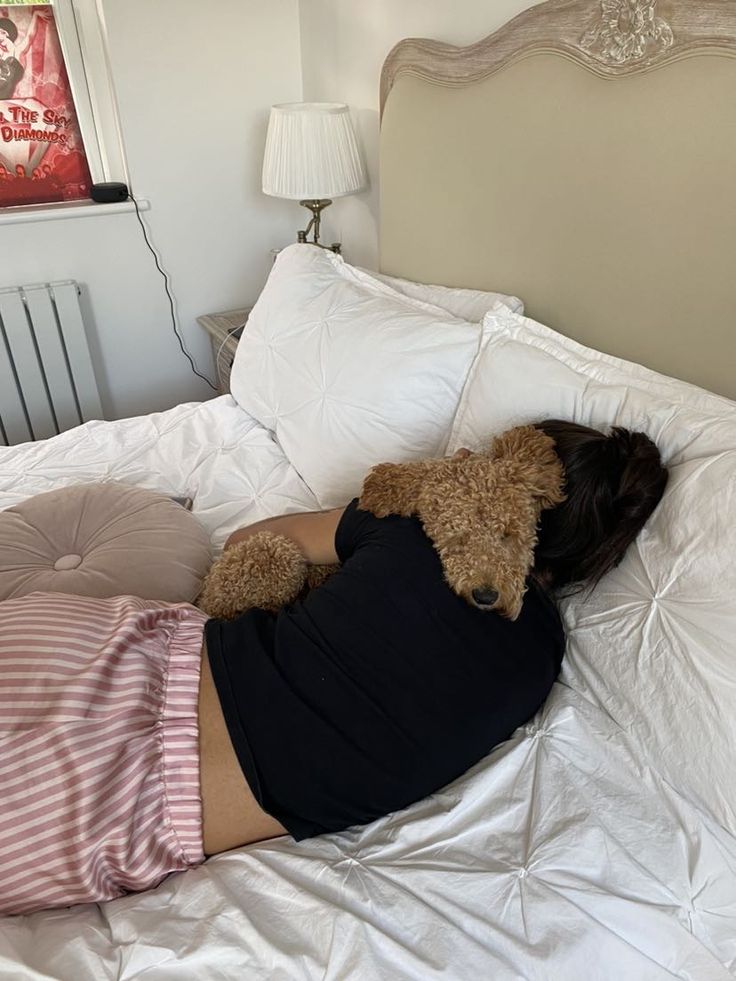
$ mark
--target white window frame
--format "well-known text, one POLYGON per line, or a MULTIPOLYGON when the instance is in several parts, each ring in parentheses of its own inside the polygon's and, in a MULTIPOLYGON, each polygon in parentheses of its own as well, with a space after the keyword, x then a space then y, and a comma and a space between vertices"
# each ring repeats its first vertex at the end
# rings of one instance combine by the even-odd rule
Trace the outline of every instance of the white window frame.
POLYGON ((118 109, 111 74, 108 52, 107 37, 101 0, 51 0, 87 160, 93 183, 120 181, 130 186, 128 168, 124 150, 118 109))

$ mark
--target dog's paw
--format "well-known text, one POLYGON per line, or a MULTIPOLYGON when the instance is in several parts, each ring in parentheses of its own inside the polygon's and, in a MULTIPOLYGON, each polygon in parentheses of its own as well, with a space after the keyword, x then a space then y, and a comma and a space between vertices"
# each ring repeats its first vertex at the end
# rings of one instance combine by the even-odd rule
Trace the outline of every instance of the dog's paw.
POLYGON ((208 616, 230 620, 253 607, 275 612, 296 599, 305 584, 307 564, 296 543, 285 537, 268 532, 260 532, 232 546, 214 563, 207 576, 197 604, 208 616))
POLYGON ((369 511, 379 518, 398 513, 398 496, 395 489, 395 480, 400 467, 390 463, 384 463, 373 467, 365 479, 359 501, 359 507, 363 510, 369 511))
POLYGON ((403 463, 383 463, 374 467, 365 478, 358 506, 380 518, 393 514, 406 517, 417 513, 422 490, 431 474, 432 467, 437 465, 437 461, 416 461, 403 463))

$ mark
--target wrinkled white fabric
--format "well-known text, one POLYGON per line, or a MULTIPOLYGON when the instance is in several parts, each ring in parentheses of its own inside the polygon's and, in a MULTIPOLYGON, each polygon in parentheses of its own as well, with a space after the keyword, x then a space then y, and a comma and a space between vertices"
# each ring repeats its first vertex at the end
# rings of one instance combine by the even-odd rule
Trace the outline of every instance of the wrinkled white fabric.
POLYGON ((563 605, 569 644, 562 674, 566 682, 606 710, 625 730, 635 733, 648 757, 675 787, 736 835, 736 403, 691 385, 587 348, 530 319, 499 310, 486 318, 484 343, 469 377, 448 450, 484 443, 490 433, 545 418, 569 419, 604 430, 614 424, 646 432, 658 445, 671 475, 662 502, 620 564, 592 593, 573 597, 563 605))
POLYGON ((500 304, 507 307, 514 313, 524 314, 524 306, 521 298, 496 292, 428 284, 391 276, 371 270, 356 267, 360 272, 377 280, 406 295, 444 309, 456 317, 473 322, 481 321, 485 315, 500 304))
POLYGON ((367 470, 377 463, 442 455, 468 371, 478 350, 482 334, 479 324, 455 318, 445 310, 406 296, 344 262, 338 255, 313 246, 293 245, 280 252, 238 346, 230 380, 233 397, 251 415, 275 434, 285 453, 325 509, 342 505, 358 494, 367 470))
POLYGON ((206 402, 183 404, 164 412, 112 422, 92 421, 49 440, 0 449, 0 510, 9 507, 36 493, 90 480, 114 480, 176 496, 190 496, 194 501, 192 510, 210 533, 215 547, 219 548, 233 529, 276 514, 319 509, 319 505, 272 435, 239 408, 229 395, 206 402))

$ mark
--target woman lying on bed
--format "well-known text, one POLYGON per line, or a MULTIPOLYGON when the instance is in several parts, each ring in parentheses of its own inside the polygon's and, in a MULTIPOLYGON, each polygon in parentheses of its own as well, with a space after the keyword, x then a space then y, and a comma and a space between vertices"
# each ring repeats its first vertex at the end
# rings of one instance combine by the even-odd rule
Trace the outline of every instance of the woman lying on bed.
POLYGON ((15 913, 105 899, 152 887, 168 873, 198 864, 208 855, 287 833, 297 840, 370 822, 426 796, 458 777, 533 715, 545 700, 559 671, 564 649, 563 628, 551 595, 573 584, 593 584, 619 561, 662 497, 667 477, 656 446, 643 434, 616 430, 609 436, 574 424, 549 421, 538 426, 554 439, 566 476, 566 502, 542 514, 534 565, 519 619, 511 621, 465 604, 445 584, 439 559, 417 518, 377 518, 352 503, 340 510, 275 517, 233 533, 229 545, 265 528, 294 539, 310 563, 343 563, 328 584, 277 615, 254 609, 233 621, 209 620, 198 609, 122 597, 106 601, 41 592, 0 604, 0 700, 3 722, 0 739, 0 913, 15 913))

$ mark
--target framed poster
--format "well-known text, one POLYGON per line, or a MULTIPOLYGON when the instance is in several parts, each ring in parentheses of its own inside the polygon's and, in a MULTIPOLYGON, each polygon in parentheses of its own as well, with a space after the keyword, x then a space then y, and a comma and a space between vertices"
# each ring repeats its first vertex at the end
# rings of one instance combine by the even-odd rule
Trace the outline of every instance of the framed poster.
POLYGON ((51 3, 29 3, 24 0, 0 3, 0 207, 36 204, 90 198, 91 179, 53 9, 51 3))

